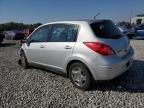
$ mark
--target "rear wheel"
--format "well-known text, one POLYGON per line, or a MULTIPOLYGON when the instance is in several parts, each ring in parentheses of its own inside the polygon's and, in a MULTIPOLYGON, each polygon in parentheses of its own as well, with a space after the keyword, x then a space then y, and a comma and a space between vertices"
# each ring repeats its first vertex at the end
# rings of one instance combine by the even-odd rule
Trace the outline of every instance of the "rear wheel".
POLYGON ((24 52, 22 50, 21 52, 19 62, 20 65, 25 69, 27 69, 29 67, 28 64, 27 59, 24 52))
POLYGON ((91 84, 92 80, 92 78, 89 71, 85 65, 79 62, 75 62, 77 63, 74 63, 70 66, 69 71, 69 77, 72 83, 78 88, 83 90, 87 90, 90 89, 91 84))

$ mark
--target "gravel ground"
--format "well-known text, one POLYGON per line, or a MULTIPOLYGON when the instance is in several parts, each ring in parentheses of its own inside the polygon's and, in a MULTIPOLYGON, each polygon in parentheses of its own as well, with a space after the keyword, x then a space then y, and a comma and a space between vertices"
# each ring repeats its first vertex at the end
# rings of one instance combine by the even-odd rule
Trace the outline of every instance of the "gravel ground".
POLYGON ((94 108, 98 107, 115 108, 121 108, 125 107, 132 108, 144 108, 144 40, 132 40, 131 43, 135 50, 135 60, 132 66, 128 72, 117 78, 111 81, 95 84, 91 91, 82 91, 75 88, 68 79, 60 75, 55 74, 51 72, 46 71, 34 68, 29 69, 25 70, 20 67, 17 63, 17 58, 18 54, 17 54, 19 47, 12 41, 5 41, 0 47, 0 108, 32 108, 30 107, 39 108, 54 108, 52 107, 59 108, 66 108, 70 107, 75 108, 94 108))

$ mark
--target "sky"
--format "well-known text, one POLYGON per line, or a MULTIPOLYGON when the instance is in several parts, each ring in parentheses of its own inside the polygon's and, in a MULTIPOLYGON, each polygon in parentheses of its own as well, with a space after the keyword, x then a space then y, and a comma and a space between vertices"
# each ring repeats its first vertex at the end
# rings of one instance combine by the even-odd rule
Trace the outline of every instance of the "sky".
POLYGON ((144 14, 144 0, 0 0, 0 23, 4 23, 13 21, 16 22, 20 22, 28 24, 31 24, 39 22, 44 23, 55 21, 66 20, 92 19, 97 13, 102 13, 96 18, 99 19, 110 19, 114 21, 114 22, 123 21, 123 20, 128 21, 130 20, 130 16, 134 16, 138 14, 144 14))

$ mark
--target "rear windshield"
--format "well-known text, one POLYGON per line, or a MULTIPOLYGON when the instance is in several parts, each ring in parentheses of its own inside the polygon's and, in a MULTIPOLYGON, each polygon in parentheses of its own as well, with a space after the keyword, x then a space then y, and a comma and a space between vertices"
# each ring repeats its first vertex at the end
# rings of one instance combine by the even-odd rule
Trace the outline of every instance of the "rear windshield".
POLYGON ((90 24, 91 27, 96 36, 100 37, 101 38, 107 38, 114 39, 119 38, 123 36, 121 31, 119 29, 113 22, 109 20, 105 20, 105 21, 98 22, 90 24))

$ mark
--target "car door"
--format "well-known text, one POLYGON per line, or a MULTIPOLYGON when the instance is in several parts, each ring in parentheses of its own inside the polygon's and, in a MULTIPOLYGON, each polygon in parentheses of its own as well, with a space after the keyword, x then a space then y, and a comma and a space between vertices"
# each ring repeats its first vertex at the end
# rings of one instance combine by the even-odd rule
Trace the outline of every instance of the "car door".
POLYGON ((77 25, 67 24, 53 24, 51 28, 50 38, 51 37, 50 42, 45 46, 47 50, 47 58, 45 59, 48 65, 49 66, 53 68, 58 69, 61 71, 64 71, 64 68, 67 61, 72 55, 74 47, 76 42, 76 38, 78 27, 77 25))
POLYGON ((38 64, 45 65, 45 57, 47 57, 45 51, 46 53, 46 49, 45 47, 47 44, 50 38, 49 37, 50 26, 47 25, 39 28, 31 34, 31 35, 27 40, 26 48, 26 52, 28 60, 30 63, 34 63, 38 64))

